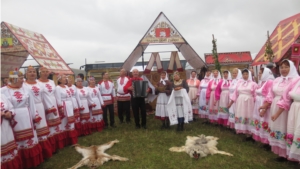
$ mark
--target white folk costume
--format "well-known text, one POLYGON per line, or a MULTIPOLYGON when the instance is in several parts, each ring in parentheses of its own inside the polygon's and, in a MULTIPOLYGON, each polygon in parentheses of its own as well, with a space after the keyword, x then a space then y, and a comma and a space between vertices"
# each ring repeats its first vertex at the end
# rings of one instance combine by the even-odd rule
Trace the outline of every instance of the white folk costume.
POLYGON ((192 75, 189 80, 188 78, 186 81, 189 87, 189 90, 188 95, 191 101, 193 112, 193 114, 198 115, 199 104, 198 97, 197 99, 193 99, 196 98, 198 93, 198 89, 200 85, 200 81, 196 78, 198 77, 192 78, 192 75))
MULTIPOLYGON (((281 113, 281 115, 274 121, 273 122, 270 118, 269 121, 270 134, 268 140, 271 147, 272 152, 280 156, 281 157, 287 158, 287 147, 286 140, 285 138, 287 133, 288 115, 288 111, 286 110, 281 113)), ((299 76, 297 72, 297 70, 292 61, 288 60, 288 61, 290 65, 290 70, 287 76, 285 77, 282 76, 277 78, 273 81, 273 84, 271 89, 268 93, 267 98, 266 96, 265 102, 271 103, 270 111, 270 115, 272 118, 272 115, 276 114, 279 108, 277 104, 280 99, 282 96, 284 91, 287 87, 292 81, 295 78, 299 76)))
POLYGON ((130 122, 130 104, 131 96, 129 92, 125 92, 124 90, 124 86, 126 85, 129 80, 129 78, 125 76, 123 77, 119 77, 116 82, 117 82, 117 101, 118 113, 119 119, 122 124, 123 120, 123 111, 127 112, 126 113, 126 122, 130 122))
POLYGON ((34 101, 37 112, 41 118, 41 120, 39 124, 36 123, 35 126, 39 142, 40 146, 41 145, 43 152, 43 157, 46 158, 50 158, 52 155, 52 146, 49 140, 48 141, 48 136, 50 133, 46 119, 46 115, 45 110, 43 103, 42 96, 43 98, 43 90, 44 90, 39 83, 36 82, 34 83, 25 82, 23 85, 25 86, 23 87, 27 87, 27 90, 30 91, 34 98, 34 101))
POLYGON ((1 169, 13 169, 22 168, 22 161, 19 153, 17 148, 18 148, 15 140, 13 130, 11 125, 11 121, 14 121, 13 116, 15 115, 13 106, 10 102, 5 95, 1 94, 1 113, 3 112, 10 111, 12 112, 12 119, 6 119, 1 115, 1 169))
MULTIPOLYGON (((231 81, 229 88, 229 93, 230 91, 229 97, 233 97, 232 96, 238 85, 238 83, 242 81, 241 78, 242 80, 242 74, 240 69, 238 69, 238 73, 236 78, 231 81)), ((227 124, 230 128, 234 129, 235 119, 235 110, 236 104, 235 101, 229 109, 229 110, 228 124, 227 124)))
MULTIPOLYGON (((178 124, 178 126, 177 130, 183 130, 183 127, 184 123, 188 123, 188 122, 193 120, 193 116, 191 102, 189 97, 187 93, 189 89, 187 84, 185 80, 180 79, 177 81, 174 80, 172 93, 168 102, 167 106, 167 110, 169 115, 170 125, 173 125, 178 124), (182 87, 181 88, 180 90, 176 90, 174 89, 178 87, 182 87)), ((180 76, 178 72, 175 72, 174 75, 176 75, 180 76)))
POLYGON ((90 114, 91 116, 89 120, 91 130, 94 131, 102 131, 102 130, 104 127, 103 112, 102 108, 101 108, 103 104, 104 104, 103 99, 99 90, 97 87, 89 87, 91 86, 87 87, 88 90, 92 100, 95 105, 96 103, 96 106, 91 108, 90 110, 90 114))
POLYGON ((217 117, 219 109, 219 103, 217 102, 215 106, 214 103, 216 101, 215 96, 215 91, 219 82, 221 77, 220 72, 218 72, 218 74, 217 78, 214 77, 209 83, 206 92, 206 101, 208 101, 208 110, 209 114, 208 119, 209 117, 210 122, 215 123, 216 123, 218 119, 217 117))
POLYGON ((200 118, 208 118, 208 105, 206 105, 206 91, 209 83, 211 79, 211 76, 207 77, 206 75, 205 78, 201 80, 198 90, 198 94, 196 94, 200 97, 198 98, 199 102, 199 112, 200 118))
POLYGON ((287 132, 286 136, 287 150, 287 155, 289 160, 294 161, 300 162, 300 77, 299 77, 294 80, 284 92, 280 101, 277 102, 277 105, 282 108, 288 111, 288 117, 287 132))
POLYGON ((236 133, 251 134, 251 131, 252 127, 250 124, 253 115, 255 99, 256 94, 257 84, 252 81, 251 71, 247 70, 249 75, 248 80, 246 80, 242 79, 242 80, 239 84, 234 92, 231 96, 230 99, 235 102, 236 102, 235 117, 235 127, 236 133))
POLYGON ((229 88, 232 78, 231 79, 231 74, 228 70, 228 77, 227 79, 223 78, 219 83, 215 91, 215 98, 219 103, 219 109, 217 117, 218 119, 218 124, 220 124, 224 126, 227 126, 228 122, 229 114, 228 105, 230 101, 229 94, 229 88))
POLYGON ((68 86, 69 88, 70 93, 71 93, 73 109, 75 121, 75 128, 77 132, 78 136, 80 136, 81 130, 80 113, 80 108, 78 102, 80 102, 79 94, 78 93, 77 89, 75 85, 68 86))
POLYGON ((15 114, 14 118, 15 122, 12 125, 15 137, 18 147, 18 149, 21 155, 22 163, 23 168, 28 168, 35 167, 43 162, 42 148, 39 144, 37 134, 35 129, 34 131, 34 123, 38 123, 41 119, 38 114, 34 102, 34 98, 30 92, 28 91, 26 87, 15 88, 9 85, 1 89, 1 91, 13 105, 15 114))
POLYGON ((172 91, 172 85, 170 81, 168 80, 168 76, 166 72, 166 76, 165 79, 163 79, 161 78, 159 83, 157 84, 157 88, 155 88, 155 93, 158 94, 156 105, 155 118, 159 119, 163 121, 168 120, 169 116, 167 110, 167 106, 169 99, 169 97, 172 91))
POLYGON ((73 145, 77 143, 78 139, 77 140, 78 135, 77 131, 75 129, 75 119, 73 110, 72 97, 71 93, 67 85, 62 86, 58 85, 56 88, 55 97, 56 95, 57 105, 59 109, 62 108, 64 112, 60 112, 61 118, 61 123, 60 127, 61 131, 65 133, 65 146, 69 145, 73 145))
POLYGON ((270 112, 269 110, 266 110, 265 115, 261 118, 260 115, 259 109, 264 103, 264 101, 268 93, 272 86, 274 78, 272 71, 268 68, 264 68, 262 75, 260 80, 261 82, 256 91, 256 96, 254 108, 253 117, 251 121, 251 125, 254 127, 251 130, 253 139, 260 142, 265 144, 269 144, 268 138, 269 136, 269 119, 271 119, 270 112))
POLYGON ((91 95, 87 87, 83 87, 81 88, 77 87, 77 91, 79 95, 80 101, 78 104, 80 108, 80 112, 81 130, 81 135, 87 135, 91 134, 90 124, 89 119, 90 121, 91 114, 89 110, 89 106, 95 103, 93 101, 91 98, 91 95))
POLYGON ((54 82, 51 80, 44 81, 40 80, 38 80, 38 82, 42 88, 42 92, 43 97, 42 97, 46 114, 46 118, 50 133, 48 136, 48 140, 49 140, 52 146, 52 152, 56 152, 57 149, 60 149, 64 147, 64 133, 61 132, 60 127, 61 121, 57 107, 57 105, 55 95, 56 86, 54 82))

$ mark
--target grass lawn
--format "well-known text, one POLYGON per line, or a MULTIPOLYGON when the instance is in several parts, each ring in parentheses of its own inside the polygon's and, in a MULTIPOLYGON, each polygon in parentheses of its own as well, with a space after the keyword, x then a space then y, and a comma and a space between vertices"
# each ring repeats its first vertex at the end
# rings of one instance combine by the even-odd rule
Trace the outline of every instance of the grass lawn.
MULTIPOLYGON (((88 136, 80 137, 78 143, 85 146, 98 145, 117 139, 121 141, 105 152, 111 155, 115 154, 130 159, 126 162, 114 161, 109 161, 99 168, 108 169, 198 169, 202 168, 207 169, 296 169, 300 166, 290 162, 275 162, 274 160, 277 156, 271 152, 263 149, 262 144, 249 142, 243 142, 245 135, 235 135, 232 131, 213 125, 202 124, 200 120, 185 125, 185 131, 181 132, 175 132, 176 126, 172 126, 170 130, 160 130, 161 121, 154 119, 154 115, 147 115, 148 129, 136 129, 132 119, 132 124, 119 124, 116 116, 116 124, 117 128, 109 128, 103 131, 88 136), (226 156, 217 154, 218 155, 210 156, 198 160, 190 158, 186 153, 179 153, 171 152, 167 149, 174 146, 180 146, 184 145, 187 135, 199 135, 201 134, 210 135, 219 137, 218 149, 228 152, 234 155, 233 157, 226 156)), ((59 151, 51 158, 42 163, 37 169, 65 169, 76 164, 82 157, 73 147, 69 146, 59 151)), ((82 169, 87 169, 87 167, 82 167, 82 169)))

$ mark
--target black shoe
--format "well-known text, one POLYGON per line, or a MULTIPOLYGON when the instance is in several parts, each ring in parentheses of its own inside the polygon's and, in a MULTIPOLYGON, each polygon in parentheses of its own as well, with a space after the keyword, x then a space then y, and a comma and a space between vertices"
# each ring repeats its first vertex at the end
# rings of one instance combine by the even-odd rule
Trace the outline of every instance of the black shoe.
POLYGON ((244 140, 246 143, 246 141, 250 141, 255 142, 255 141, 252 137, 251 135, 250 137, 246 137, 244 140))
POLYGON ((170 125, 169 120, 166 120, 166 129, 169 129, 170 127, 170 125))
POLYGON ((266 151, 270 151, 271 150, 271 146, 267 144, 263 145, 263 147, 266 151))
POLYGON ((183 131, 184 129, 184 123, 181 123, 180 127, 180 131, 183 131))
POLYGON ((276 161, 281 162, 287 161, 287 159, 283 157, 278 157, 274 160, 276 161))
POLYGON ((108 129, 108 126, 105 126, 104 129, 108 129))
POLYGON ((116 128, 116 126, 115 125, 111 125, 112 128, 116 128))
POLYGON ((131 122, 130 120, 125 122, 128 124, 132 123, 131 122))
POLYGON ((136 129, 140 129, 142 127, 140 125, 136 125, 136 129))
POLYGON ((141 127, 144 129, 147 129, 146 125, 145 125, 141 127))
POLYGON ((162 124, 161 129, 165 129, 166 128, 165 121, 162 121, 162 124))
POLYGON ((180 131, 180 122, 179 124, 178 122, 176 131, 180 131))
POLYGON ((120 124, 124 124, 124 121, 120 121, 120 124))

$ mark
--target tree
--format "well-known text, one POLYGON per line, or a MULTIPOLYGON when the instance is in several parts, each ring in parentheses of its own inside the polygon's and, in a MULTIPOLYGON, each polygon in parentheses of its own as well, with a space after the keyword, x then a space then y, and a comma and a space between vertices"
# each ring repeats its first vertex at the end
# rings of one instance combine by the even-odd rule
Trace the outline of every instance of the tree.
POLYGON ((270 62, 266 65, 267 67, 272 69, 274 66, 273 60, 274 58, 274 54, 272 48, 272 44, 270 40, 269 34, 269 30, 267 33, 267 37, 268 37, 267 41, 265 45, 265 52, 264 57, 265 61, 269 61, 270 62))
POLYGON ((215 65, 215 69, 219 71, 221 75, 222 78, 221 67, 221 66, 219 62, 217 50, 217 46, 216 43, 217 39, 214 38, 214 35, 212 35, 213 38, 212 43, 213 45, 212 54, 214 61, 215 65))

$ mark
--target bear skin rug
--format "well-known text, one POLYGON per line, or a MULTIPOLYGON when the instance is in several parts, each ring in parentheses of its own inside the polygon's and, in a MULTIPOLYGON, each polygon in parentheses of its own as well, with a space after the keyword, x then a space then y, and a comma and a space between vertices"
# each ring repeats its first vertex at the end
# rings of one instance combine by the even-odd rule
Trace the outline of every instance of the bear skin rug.
POLYGON ((186 152, 191 158, 195 158, 197 159, 205 157, 210 154, 210 155, 219 154, 231 156, 233 156, 233 155, 227 152, 223 151, 219 151, 217 147, 216 147, 218 143, 217 141, 219 138, 212 136, 206 136, 202 134, 201 135, 195 136, 187 136, 187 139, 184 146, 178 147, 171 147, 169 150, 173 152, 186 152))
POLYGON ((76 169, 80 167, 85 165, 92 169, 97 168, 107 161, 111 160, 116 161, 114 160, 124 161, 128 161, 128 159, 126 158, 115 155, 110 155, 105 153, 105 151, 113 146, 114 144, 120 142, 117 140, 113 140, 115 141, 111 141, 105 144, 99 145, 93 145, 89 147, 80 146, 79 144, 74 145, 77 152, 79 152, 83 157, 77 164, 70 168, 68 169, 76 169))

